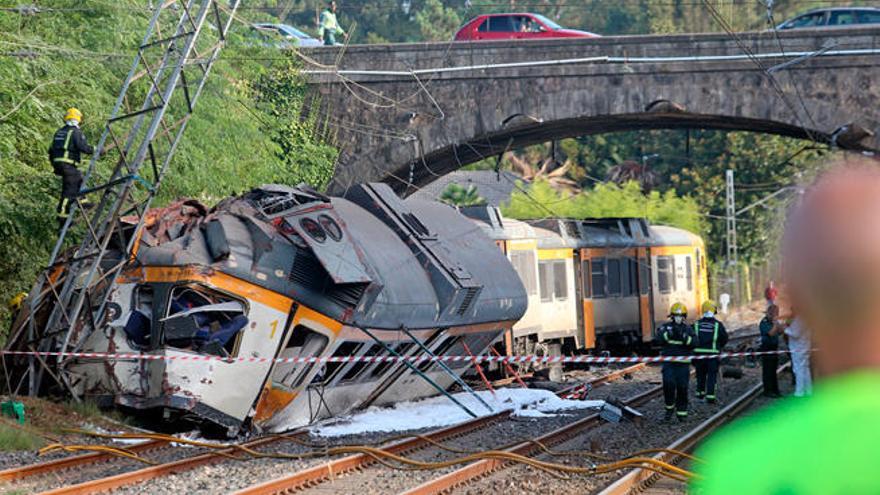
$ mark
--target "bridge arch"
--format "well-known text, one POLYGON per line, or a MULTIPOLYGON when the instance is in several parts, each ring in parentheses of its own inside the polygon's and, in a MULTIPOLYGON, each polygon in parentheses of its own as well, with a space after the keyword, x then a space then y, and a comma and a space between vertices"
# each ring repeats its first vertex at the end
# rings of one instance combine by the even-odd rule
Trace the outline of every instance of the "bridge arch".
MULTIPOLYGON (((623 130, 699 128, 753 131, 833 143, 848 149, 879 150, 880 114, 874 109, 880 98, 880 64, 876 64, 880 28, 855 29, 781 33, 778 40, 767 33, 743 34, 739 43, 724 35, 646 36, 508 43, 374 45, 347 49, 339 72, 320 70, 309 72, 314 90, 321 94, 318 121, 326 124, 342 150, 331 190, 338 193, 351 184, 368 180, 385 180, 403 190, 409 180, 417 187, 464 165, 506 150, 556 139, 623 130), (811 55, 768 76, 764 69, 792 60, 791 54, 811 55), (758 60, 742 55, 744 45, 758 60), (458 67, 451 71, 437 71, 436 67, 458 67), (816 54, 830 43, 835 49, 816 54)), ((315 50, 315 58, 330 63, 339 52, 332 48, 315 50)))

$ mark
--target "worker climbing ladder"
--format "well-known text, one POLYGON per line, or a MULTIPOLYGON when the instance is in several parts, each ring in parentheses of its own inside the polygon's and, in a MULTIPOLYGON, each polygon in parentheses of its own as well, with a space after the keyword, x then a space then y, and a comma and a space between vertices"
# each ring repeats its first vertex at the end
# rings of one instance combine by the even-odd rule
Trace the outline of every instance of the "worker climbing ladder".
MULTIPOLYGON (((7 347, 23 350, 74 352, 80 349, 86 338, 101 324, 119 317, 107 304, 121 270, 129 260, 144 225, 145 215, 157 193, 214 63, 226 39, 240 0, 167 0, 153 6, 148 28, 91 160, 84 181, 85 186, 62 229, 47 266, 31 293, 27 320, 15 327, 7 347), (47 306, 52 308, 46 321, 38 321, 34 316, 47 306), (103 163, 114 163, 110 173, 97 167, 100 157, 103 163), (83 209, 80 200, 87 197, 95 205, 91 210, 83 209)), ((66 360, 62 357, 53 363, 31 358, 28 368, 28 388, 31 395, 39 392, 45 372, 73 393, 72 379, 65 371, 66 360)))

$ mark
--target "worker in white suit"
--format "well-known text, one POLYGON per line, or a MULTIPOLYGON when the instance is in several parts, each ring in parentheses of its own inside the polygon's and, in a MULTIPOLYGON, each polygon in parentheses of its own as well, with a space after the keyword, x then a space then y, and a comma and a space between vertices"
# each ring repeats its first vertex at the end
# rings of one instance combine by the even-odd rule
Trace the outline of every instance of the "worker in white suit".
POLYGON ((797 317, 785 330, 785 334, 788 338, 788 344, 791 355, 792 368, 795 378, 795 397, 804 397, 812 394, 812 383, 810 363, 811 340, 808 330, 804 326, 802 321, 797 317))

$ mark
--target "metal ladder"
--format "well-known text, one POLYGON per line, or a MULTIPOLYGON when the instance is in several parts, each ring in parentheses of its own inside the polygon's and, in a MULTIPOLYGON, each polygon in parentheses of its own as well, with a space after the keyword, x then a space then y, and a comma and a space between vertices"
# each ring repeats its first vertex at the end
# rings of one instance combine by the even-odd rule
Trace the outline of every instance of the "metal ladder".
MULTIPOLYGON (((17 347, 34 351, 77 352, 90 334, 111 317, 107 304, 121 270, 129 261, 144 224, 146 214, 167 170, 211 70, 225 42, 240 0, 164 0, 152 8, 151 20, 90 162, 80 196, 100 197, 91 212, 83 209, 78 198, 60 232, 47 268, 39 277, 31 294, 25 342, 17 347), (98 173, 96 166, 101 155, 116 160, 109 178, 98 173), (40 310, 47 311, 47 305, 52 308, 44 324, 34 318, 40 310), (81 234, 83 238, 75 252, 69 250, 81 234)), ((65 369, 66 360, 63 355, 55 361, 29 358, 27 375, 30 395, 38 393, 45 371, 76 396, 75 387, 65 369)))

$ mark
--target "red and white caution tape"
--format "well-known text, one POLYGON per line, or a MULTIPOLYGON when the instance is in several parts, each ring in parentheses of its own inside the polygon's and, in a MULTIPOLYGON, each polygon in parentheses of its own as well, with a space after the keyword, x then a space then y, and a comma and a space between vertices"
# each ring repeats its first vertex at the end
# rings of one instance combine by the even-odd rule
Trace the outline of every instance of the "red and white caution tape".
POLYGON ((543 356, 531 355, 509 356, 430 356, 423 354, 416 356, 341 356, 270 358, 264 357, 225 357, 214 355, 192 354, 172 354, 82 352, 22 351, 1 350, 0 355, 38 356, 46 357, 96 359, 101 360, 138 360, 153 361, 157 360, 176 361, 216 361, 229 363, 326 363, 371 362, 399 362, 422 363, 428 361, 459 362, 463 361, 485 363, 530 363, 543 364, 566 363, 600 363, 605 364, 638 363, 688 362, 695 360, 717 358, 740 357, 788 353, 788 350, 772 351, 733 352, 715 354, 703 354, 684 356, 622 357, 572 356, 543 356))

